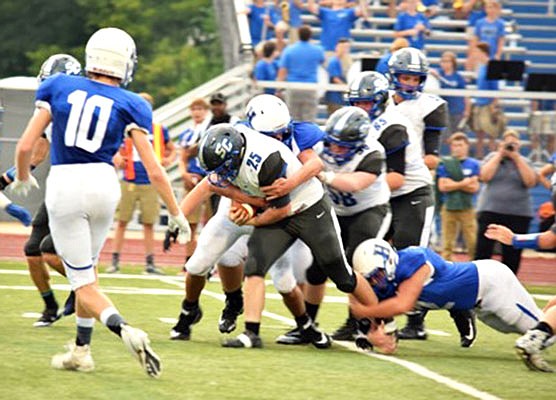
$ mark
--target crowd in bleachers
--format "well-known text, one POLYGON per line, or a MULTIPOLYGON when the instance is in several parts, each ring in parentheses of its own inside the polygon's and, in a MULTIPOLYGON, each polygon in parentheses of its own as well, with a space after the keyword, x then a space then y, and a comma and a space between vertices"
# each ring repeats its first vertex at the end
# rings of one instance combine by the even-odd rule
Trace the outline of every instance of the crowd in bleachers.
MULTIPOLYGON (((255 81, 279 81, 348 84, 352 70, 368 69, 360 59, 369 56, 379 60, 371 68, 384 74, 388 74, 388 61, 392 53, 401 48, 412 47, 426 50, 429 38, 440 31, 453 31, 450 27, 434 27, 434 21, 446 21, 446 15, 452 20, 467 20, 464 37, 467 42, 464 58, 457 59, 461 49, 454 45, 454 51, 449 50, 451 46, 447 44, 439 59, 438 67, 430 69, 429 82, 435 82, 439 88, 462 89, 475 86, 478 90, 500 90, 503 81, 486 78, 489 60, 500 60, 504 58, 505 44, 512 25, 501 16, 508 13, 497 0, 457 0, 450 2, 430 0, 349 1, 345 0, 317 1, 313 0, 267 1, 247 2, 247 11, 256 57, 253 75, 255 81), (383 52, 358 52, 359 43, 351 37, 356 28, 376 32, 371 29, 374 14, 394 18, 393 23, 378 26, 384 32, 392 32, 391 41, 383 52), (302 26, 303 37, 293 33, 302 26), (317 18, 316 25, 310 18, 311 13, 317 18)), ((497 153, 507 137, 521 139, 518 133, 506 130, 509 123, 499 98, 478 98, 446 97, 449 110, 448 126, 442 136, 442 154, 448 158, 451 152, 448 138, 456 132, 465 132, 470 153, 481 161, 488 153, 487 161, 497 153)), ((294 115, 294 119, 321 122, 345 103, 341 92, 320 92, 308 90, 285 90, 265 89, 266 93, 277 94, 285 99, 294 115), (319 96, 326 105, 326 116, 318 107, 319 96)), ((531 110, 555 111, 555 101, 544 101, 531 103, 531 110)), ((472 258, 475 245, 468 243, 472 258)), ((551 155, 554 149, 549 140, 548 150, 551 155)), ((530 198, 527 189, 523 196, 530 198)))

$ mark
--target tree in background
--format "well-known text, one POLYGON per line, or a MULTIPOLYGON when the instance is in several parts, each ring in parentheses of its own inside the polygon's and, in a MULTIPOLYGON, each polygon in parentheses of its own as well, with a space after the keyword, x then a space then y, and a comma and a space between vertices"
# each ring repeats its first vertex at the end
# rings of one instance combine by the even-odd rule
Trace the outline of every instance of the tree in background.
POLYGON ((129 89, 137 92, 144 91, 152 93, 160 105, 222 73, 222 57, 211 0, 177 0, 173 1, 137 0, 53 0, 47 2, 36 0, 19 1, 15 0, 1 0, 0 9, 0 78, 18 75, 35 75, 46 58, 55 53, 69 53, 83 61, 83 46, 89 36, 100 27, 115 26, 126 30, 135 38, 139 57, 139 64, 129 89))

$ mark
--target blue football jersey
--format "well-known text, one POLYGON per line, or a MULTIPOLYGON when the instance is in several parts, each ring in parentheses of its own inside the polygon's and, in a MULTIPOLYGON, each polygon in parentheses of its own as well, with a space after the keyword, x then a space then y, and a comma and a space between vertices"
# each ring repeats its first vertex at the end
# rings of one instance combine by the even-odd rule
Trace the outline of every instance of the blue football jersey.
POLYGON ((301 152, 307 149, 313 148, 316 144, 322 140, 324 136, 324 132, 320 129, 318 125, 310 122, 305 122, 293 121, 292 123, 293 139, 294 143, 287 143, 285 140, 284 143, 292 150, 298 150, 301 152), (294 147, 297 146, 297 149, 294 147))
MULTIPOLYGON (((398 286, 405 280, 409 279, 422 265, 427 264, 432 268, 430 280, 426 282, 418 299, 417 307, 427 309, 457 309, 464 310, 471 309, 475 306, 477 301, 479 281, 477 267, 473 262, 448 262, 441 257, 432 250, 427 248, 411 246, 398 252, 399 258, 393 283, 394 287, 398 286)), ((394 295, 393 290, 389 297, 394 295)))
POLYGON ((52 122, 51 165, 94 163, 104 162, 112 165, 112 157, 118 150, 125 135, 131 129, 139 129, 148 133, 152 124, 152 111, 150 105, 138 95, 121 88, 94 81, 84 77, 57 74, 41 83, 36 95, 36 106, 51 110, 52 122))

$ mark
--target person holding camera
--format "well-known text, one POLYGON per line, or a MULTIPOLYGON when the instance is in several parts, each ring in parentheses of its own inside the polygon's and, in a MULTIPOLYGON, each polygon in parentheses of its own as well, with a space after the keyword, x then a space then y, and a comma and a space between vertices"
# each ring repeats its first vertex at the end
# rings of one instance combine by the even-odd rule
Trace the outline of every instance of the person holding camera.
MULTIPOLYGON (((537 181, 537 175, 529 161, 519 153, 520 145, 519 133, 511 129, 504 132, 502 141, 499 145, 498 150, 487 155, 482 163, 480 173, 480 180, 485 183, 479 196, 477 209, 478 215, 478 223, 477 246, 474 259, 487 259, 492 257, 495 241, 487 238, 484 234, 490 224, 496 224, 505 225, 513 231, 520 234, 527 233, 532 216, 531 199, 529 189, 535 186, 537 181)), ((517 275, 521 257, 521 250, 502 244, 502 261, 517 275)))

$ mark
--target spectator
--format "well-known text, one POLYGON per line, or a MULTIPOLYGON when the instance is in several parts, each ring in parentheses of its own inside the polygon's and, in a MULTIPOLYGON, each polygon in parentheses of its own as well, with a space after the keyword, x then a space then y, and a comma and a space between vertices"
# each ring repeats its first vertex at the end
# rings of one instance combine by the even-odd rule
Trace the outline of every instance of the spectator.
POLYGON ((486 13, 484 9, 485 0, 455 0, 453 6, 455 13, 454 17, 458 19, 464 19, 468 20, 468 26, 472 34, 472 29, 475 25, 478 20, 485 17, 486 13))
MULTIPOLYGON (((456 54, 450 51, 446 51, 441 55, 440 64, 441 68, 439 71, 431 70, 431 73, 439 80, 441 88, 452 89, 466 89, 466 84, 465 79, 457 70, 457 59, 456 54)), ((469 118, 471 109, 471 103, 469 98, 450 96, 444 97, 448 104, 449 114, 448 129, 443 134, 444 138, 441 139, 442 144, 445 140, 443 140, 462 128, 460 124, 469 118)))
POLYGON ((430 24, 427 18, 424 14, 417 11, 418 0, 406 0, 406 11, 399 14, 394 27, 394 36, 397 38, 403 37, 409 41, 410 46, 421 50, 425 47, 425 35, 430 34, 430 24))
POLYGON ((239 121, 238 117, 230 115, 227 110, 227 104, 226 97, 221 93, 219 92, 212 95, 209 102, 210 104, 212 114, 212 118, 209 124, 209 127, 220 123, 229 123, 233 124, 239 121))
POLYGON ((490 51, 489 56, 492 59, 500 60, 503 48, 505 35, 505 25, 504 20, 500 18, 501 7, 497 0, 486 0, 485 5, 486 17, 482 18, 475 23, 474 34, 470 42, 470 47, 474 47, 477 43, 481 42, 488 43, 490 51))
MULTIPOLYGON (((154 264, 154 225, 159 217, 160 206, 157 191, 148 178, 147 172, 139 157, 132 143, 131 138, 126 138, 120 150, 113 158, 114 166, 124 170, 124 177, 121 183, 121 197, 117 212, 117 222, 113 245, 112 262, 106 273, 115 273, 120 271, 119 262, 127 225, 133 216, 136 206, 140 209, 140 221, 143 226, 143 236, 146 262, 145 273, 149 274, 164 275, 154 264)), ((169 137, 168 130, 160 124, 154 122, 149 138, 154 148, 157 157, 163 167, 167 167, 175 160, 176 154, 175 146, 169 137)), ((154 105, 153 97, 146 93, 139 94, 152 105, 154 105)))
MULTIPOLYGON (((491 258, 495 242, 484 235, 489 224, 498 224, 506 226, 516 233, 527 233, 532 216, 529 189, 535 186, 537 180, 535 171, 527 159, 519 154, 520 142, 518 133, 513 130, 508 130, 504 133, 502 142, 498 145, 498 150, 487 155, 481 166, 480 178, 485 184, 479 196, 477 209, 478 215, 478 222, 477 245, 475 259, 486 259, 491 258)), ((516 275, 518 271, 521 257, 521 249, 514 248, 510 245, 502 245, 502 262, 508 266, 516 275)))
POLYGON ((348 5, 346 0, 333 0, 330 7, 319 6, 314 0, 308 0, 307 8, 309 12, 318 16, 321 21, 321 25, 322 29, 320 37, 321 45, 327 53, 330 52, 327 56, 332 54, 335 50, 336 44, 340 38, 351 38, 351 29, 355 21, 359 17, 366 16, 366 7, 359 6, 355 7, 348 5))
POLYGON ((475 159, 469 157, 469 141, 467 136, 460 131, 450 136, 449 141, 451 156, 442 158, 437 170, 438 188, 443 195, 441 212, 442 226, 442 240, 443 246, 442 257, 447 260, 451 260, 454 245, 459 232, 462 232, 467 248, 468 255, 470 260, 474 258, 476 246, 477 223, 473 203, 473 196, 479 189, 480 163, 475 159))
POLYGON ((438 14, 439 10, 440 9, 438 0, 421 0, 418 9, 418 11, 423 12, 424 14, 427 18, 431 18, 438 14))
MULTIPOLYGON (((276 48, 276 43, 272 41, 268 41, 264 43, 262 51, 262 59, 257 62, 255 66, 254 73, 254 78, 257 82, 259 80, 268 81, 275 81, 277 76, 278 68, 276 59, 278 55, 276 48)), ((274 94, 277 89, 269 88, 265 88, 263 93, 270 94, 274 94)))
MULTIPOLYGON (((190 106, 190 111, 193 124, 184 131, 180 136, 179 145, 181 149, 179 160, 179 170, 183 180, 185 192, 190 192, 207 173, 201 167, 197 155, 197 150, 196 145, 203 133, 208 127, 211 121, 211 117, 209 113, 209 104, 203 99, 194 99, 190 106)), ((185 245, 186 260, 192 255, 196 247, 196 241, 195 234, 204 209, 210 214, 211 210, 210 202, 207 201, 203 206, 199 207, 192 213, 186 216, 192 231, 191 240, 185 245)))
POLYGON ((250 34, 253 47, 255 47, 259 42, 271 39, 274 37, 274 33, 275 23, 278 22, 278 16, 275 7, 265 5, 265 0, 254 0, 252 4, 247 6, 245 12, 248 16, 250 34))
POLYGON ((375 68, 376 71, 381 73, 386 76, 389 71, 388 62, 390 59, 392 54, 396 51, 403 48, 409 47, 409 41, 404 38, 396 38, 392 43, 389 49, 379 60, 375 68))
MULTIPOLYGON (((329 76, 329 82, 333 84, 347 84, 346 76, 352 64, 352 59, 350 55, 350 43, 349 39, 343 38, 337 42, 335 55, 328 59, 327 71, 329 76)), ((336 91, 328 91, 326 94, 326 99, 328 115, 330 115, 344 105, 343 93, 336 91)))
MULTIPOLYGON (((309 43, 311 36, 311 30, 309 26, 304 25, 299 30, 299 41, 292 45, 287 46, 284 51, 280 60, 280 66, 277 81, 317 83, 317 74, 319 66, 324 62, 325 58, 324 52, 321 47, 309 43)), ((286 100, 292 115, 292 119, 302 121, 313 122, 316 118, 318 102, 317 94, 317 90, 297 89, 290 89, 286 91, 286 100)))
MULTIPOLYGON (((489 150, 494 151, 497 137, 498 138, 505 128, 505 119, 499 107, 498 98, 490 98, 480 97, 473 99, 471 126, 477 137, 476 152, 476 158, 482 159, 484 152, 483 145, 486 133, 489 135, 489 150)), ((477 81, 477 90, 499 90, 499 82, 496 80, 487 80, 487 67, 489 59, 489 46, 485 43, 478 43, 474 50, 473 55, 478 64, 477 81)))

